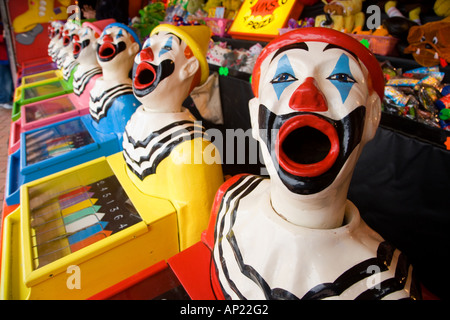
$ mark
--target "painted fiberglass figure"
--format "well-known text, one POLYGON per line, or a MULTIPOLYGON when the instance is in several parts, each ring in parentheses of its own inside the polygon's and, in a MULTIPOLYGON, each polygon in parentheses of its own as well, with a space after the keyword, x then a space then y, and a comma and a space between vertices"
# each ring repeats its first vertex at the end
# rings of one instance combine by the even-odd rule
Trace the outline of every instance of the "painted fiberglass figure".
POLYGON ((364 145, 373 138, 379 123, 384 84, 383 76, 377 60, 365 47, 347 35, 334 30, 315 27, 298 29, 279 37, 268 44, 259 57, 254 68, 252 86, 255 97, 249 103, 253 134, 260 144, 270 178, 248 175, 240 175, 228 180, 220 189, 216 196, 209 227, 203 240, 212 251, 213 263, 211 274, 214 291, 218 297, 229 299, 416 299, 422 297, 414 280, 412 266, 401 252, 386 241, 363 221, 358 210, 346 197, 354 168, 364 145))
POLYGON ((214 194, 223 181, 223 177, 219 153, 214 146, 205 136, 204 128, 182 104, 194 87, 202 84, 208 79, 209 69, 206 60, 206 53, 210 37, 210 29, 205 26, 190 26, 180 27, 162 24, 153 30, 149 39, 144 43, 142 51, 136 56, 133 71, 133 88, 135 96, 142 104, 136 111, 127 124, 123 140, 123 153, 127 168, 128 176, 142 193, 171 200, 177 210, 180 250, 185 249, 200 240, 201 233, 207 226, 214 194))

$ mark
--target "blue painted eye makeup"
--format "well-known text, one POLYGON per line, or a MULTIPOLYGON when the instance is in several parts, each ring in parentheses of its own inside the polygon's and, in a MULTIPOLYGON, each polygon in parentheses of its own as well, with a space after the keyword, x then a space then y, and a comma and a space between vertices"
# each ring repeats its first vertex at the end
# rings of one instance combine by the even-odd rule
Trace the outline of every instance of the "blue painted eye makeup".
POLYGON ((279 59, 276 70, 275 75, 270 82, 274 89, 279 100, 283 92, 290 84, 298 79, 294 76, 295 74, 292 67, 287 55, 285 55, 279 59))
POLYGON ((353 76, 350 70, 349 63, 349 58, 346 54, 342 54, 336 64, 335 68, 327 79, 337 88, 340 94, 342 102, 345 102, 353 85, 356 81, 353 76))
POLYGON ((116 39, 122 38, 124 35, 123 36, 123 31, 121 28, 116 36, 116 39))
POLYGON ((173 37, 170 37, 167 41, 162 48, 159 53, 159 57, 160 56, 172 50, 172 43, 173 37))

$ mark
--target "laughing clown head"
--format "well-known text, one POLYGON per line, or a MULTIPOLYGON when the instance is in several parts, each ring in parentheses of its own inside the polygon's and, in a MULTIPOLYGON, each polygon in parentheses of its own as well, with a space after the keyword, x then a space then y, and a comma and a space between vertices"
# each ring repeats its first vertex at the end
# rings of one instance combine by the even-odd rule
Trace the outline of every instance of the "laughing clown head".
POLYGON ((104 27, 116 21, 113 19, 106 19, 94 22, 84 22, 76 35, 73 40, 73 54, 74 58, 78 60, 82 64, 94 63, 97 64, 96 47, 97 40, 100 36, 104 27))
POLYGON ((121 23, 112 23, 106 26, 97 41, 97 56, 98 62, 102 68, 102 69, 107 68, 114 70, 120 69, 131 70, 133 62, 133 58, 140 49, 141 45, 139 38, 135 32, 129 27, 121 23))
POLYGON ((384 80, 379 64, 371 52, 356 40, 340 32, 331 29, 314 27, 298 29, 280 36, 267 45, 258 58, 252 76, 252 88, 255 96, 249 104, 254 137, 261 143, 262 152, 272 182, 298 196, 318 194, 332 185, 341 186, 344 181, 349 182, 358 157, 364 144, 373 137, 378 126, 384 87, 384 80))
POLYGON ((204 25, 194 26, 175 26, 167 24, 161 24, 155 28, 144 44, 142 50, 135 58, 133 70, 133 86, 134 94, 147 110, 166 112, 174 108, 177 109, 187 97, 193 88, 204 83, 210 74, 206 58, 206 54, 211 33, 210 29, 204 25))

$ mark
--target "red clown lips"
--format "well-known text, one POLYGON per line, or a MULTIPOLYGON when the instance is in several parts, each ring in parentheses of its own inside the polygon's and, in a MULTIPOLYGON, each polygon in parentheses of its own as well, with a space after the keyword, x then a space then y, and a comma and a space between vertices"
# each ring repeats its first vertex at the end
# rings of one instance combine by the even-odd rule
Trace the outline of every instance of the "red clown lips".
POLYGON ((73 45, 73 53, 74 57, 77 57, 81 51, 81 44, 78 42, 74 42, 73 45))
POLYGON ((116 55, 116 47, 113 43, 109 42, 105 42, 99 47, 98 52, 100 59, 105 60, 109 60, 116 55))
POLYGON ((69 45, 71 41, 70 36, 66 35, 64 35, 63 40, 63 46, 65 47, 69 45))
POLYGON ((336 161, 339 154, 340 148, 339 137, 335 127, 329 122, 312 114, 305 114, 296 116, 287 120, 280 128, 277 136, 275 148, 276 156, 281 167, 292 175, 304 177, 314 177, 322 175, 330 169, 336 161))
POLYGON ((149 63, 145 62, 141 62, 136 68, 135 72, 134 83, 133 83, 135 88, 139 90, 143 90, 147 88, 153 84, 156 78, 156 71, 153 66, 149 63))

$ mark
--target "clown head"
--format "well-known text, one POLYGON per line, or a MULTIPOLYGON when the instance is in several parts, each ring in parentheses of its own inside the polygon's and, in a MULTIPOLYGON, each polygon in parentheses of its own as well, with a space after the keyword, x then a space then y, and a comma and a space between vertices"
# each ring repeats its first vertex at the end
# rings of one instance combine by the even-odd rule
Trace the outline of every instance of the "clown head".
POLYGON ((56 44, 60 43, 62 46, 62 33, 64 25, 61 21, 53 21, 49 24, 48 29, 48 34, 50 41, 48 47, 48 53, 52 58, 55 53, 55 51, 60 47, 56 44))
POLYGON ((66 61, 71 61, 74 59, 73 54, 73 39, 77 37, 77 33, 80 27, 79 25, 71 21, 65 23, 61 36, 62 38, 62 45, 57 55, 56 62, 60 69, 66 61))
POLYGON ((96 53, 94 47, 94 45, 99 35, 92 29, 84 25, 79 31, 77 35, 73 40, 73 53, 74 59, 78 60, 81 63, 97 63, 96 53))
POLYGON ((128 75, 128 73, 131 69, 133 64, 133 58, 140 49, 141 44, 139 38, 133 30, 127 26, 121 23, 112 23, 105 27, 101 35, 97 41, 97 50, 96 48, 98 62, 102 68, 105 76, 105 71, 111 71, 114 73, 122 71, 128 75))
POLYGON ((100 36, 102 32, 104 26, 114 23, 115 19, 107 19, 94 22, 87 22, 83 23, 82 27, 78 30, 77 34, 73 39, 73 55, 75 59, 79 61, 80 64, 93 65, 93 64, 98 65, 96 51, 97 47, 96 46, 97 40, 100 36))
POLYGON ((299 29, 281 36, 268 44, 259 57, 254 67, 252 87, 255 97, 249 104, 254 137, 260 142, 263 156, 271 179, 272 189, 272 204, 276 210, 288 220, 298 224, 305 223, 298 220, 294 212, 290 213, 285 207, 286 201, 276 201, 280 194, 288 194, 288 199, 305 200, 318 198, 327 198, 330 193, 335 195, 338 190, 346 195, 354 167, 364 144, 374 136, 379 123, 384 84, 383 76, 377 60, 367 49, 354 39, 338 31, 319 27, 299 29))
POLYGON ((178 27, 171 25, 162 24, 153 29, 150 38, 144 43, 142 51, 135 58, 133 70, 133 88, 135 96, 142 103, 145 110, 156 112, 177 112, 181 108, 182 102, 186 99, 193 88, 205 82, 209 75, 209 71, 206 59, 206 52, 211 33, 209 28, 205 26, 192 26, 178 27))

